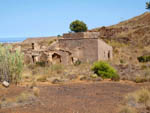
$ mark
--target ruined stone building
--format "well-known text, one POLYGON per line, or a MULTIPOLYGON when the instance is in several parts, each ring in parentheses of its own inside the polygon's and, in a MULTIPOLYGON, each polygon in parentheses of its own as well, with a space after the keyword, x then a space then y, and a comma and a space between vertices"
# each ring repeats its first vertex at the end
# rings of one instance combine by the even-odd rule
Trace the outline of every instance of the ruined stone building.
POLYGON ((82 33, 76 33, 64 34, 63 37, 64 37, 63 39, 59 39, 59 47, 64 49, 65 50, 70 51, 72 54, 72 56, 82 61, 83 62, 92 62, 102 60, 107 60, 112 59, 112 47, 105 43, 105 42, 98 38, 99 37, 99 33, 97 32, 86 32, 82 33))
POLYGON ((71 33, 65 34, 64 33, 63 38, 57 40, 57 42, 51 46, 43 48, 42 48, 36 43, 32 42, 31 47, 30 49, 24 51, 25 55, 25 61, 28 63, 41 62, 45 62, 53 64, 60 63, 64 64, 66 65, 75 63, 76 61, 87 62, 92 62, 102 60, 107 60, 112 59, 112 47, 107 44, 102 40, 98 38, 100 34, 96 32, 83 32, 81 33, 71 33))

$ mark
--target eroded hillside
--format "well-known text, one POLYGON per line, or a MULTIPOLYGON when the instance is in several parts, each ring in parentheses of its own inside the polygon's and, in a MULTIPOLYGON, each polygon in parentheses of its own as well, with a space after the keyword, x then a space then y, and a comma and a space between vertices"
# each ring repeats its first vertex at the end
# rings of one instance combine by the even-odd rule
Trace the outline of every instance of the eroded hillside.
POLYGON ((149 63, 144 64, 138 62, 137 57, 144 55, 150 55, 150 13, 148 12, 146 12, 146 13, 128 20, 117 24, 112 26, 96 28, 89 31, 94 32, 100 32, 100 38, 104 39, 104 40, 112 46, 114 50, 114 58, 112 62, 112 64, 116 66, 121 75, 126 75, 131 76, 136 75, 134 76, 145 75, 145 73, 148 73, 146 68, 149 68, 149 63))

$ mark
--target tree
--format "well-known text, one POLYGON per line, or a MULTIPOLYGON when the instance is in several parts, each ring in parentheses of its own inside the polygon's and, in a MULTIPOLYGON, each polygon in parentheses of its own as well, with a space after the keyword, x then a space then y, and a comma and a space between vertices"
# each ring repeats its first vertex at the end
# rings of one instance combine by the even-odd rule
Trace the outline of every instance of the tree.
POLYGON ((73 21, 70 25, 70 30, 74 32, 84 32, 88 30, 87 25, 82 21, 77 20, 73 21))
POLYGON ((150 10, 150 2, 146 2, 146 9, 150 10))

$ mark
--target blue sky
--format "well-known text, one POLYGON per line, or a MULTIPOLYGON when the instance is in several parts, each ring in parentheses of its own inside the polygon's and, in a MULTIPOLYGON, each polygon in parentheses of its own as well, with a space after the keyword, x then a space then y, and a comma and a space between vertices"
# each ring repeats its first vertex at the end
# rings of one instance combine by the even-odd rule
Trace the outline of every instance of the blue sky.
POLYGON ((9 37, 27 37, 48 36, 52 36, 64 33, 69 31, 69 24, 74 20, 78 19, 84 21, 87 25, 89 29, 96 28, 96 27, 112 25, 135 16, 139 15, 145 12, 146 12, 145 6, 145 2, 147 2, 147 0, 0 0, 0 38, 9 37))

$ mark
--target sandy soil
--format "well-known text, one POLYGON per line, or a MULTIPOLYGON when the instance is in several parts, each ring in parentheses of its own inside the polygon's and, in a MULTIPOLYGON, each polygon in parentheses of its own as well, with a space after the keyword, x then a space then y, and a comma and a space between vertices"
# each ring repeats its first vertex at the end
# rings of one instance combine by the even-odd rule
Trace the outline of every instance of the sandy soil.
MULTIPOLYGON (((0 109, 0 113, 117 113, 119 109, 119 104, 122 102, 124 95, 137 89, 145 85, 136 84, 132 83, 108 82, 97 83, 99 82, 95 83, 79 83, 67 84, 61 85, 63 84, 57 85, 48 85, 38 86, 40 89, 40 95, 38 99, 36 102, 29 105, 22 106, 14 108, 4 109, 0 109)), ((18 92, 27 90, 30 91, 30 89, 29 88, 17 87, 13 86, 6 90, 4 95, 9 96, 13 96, 17 94, 18 92)), ((3 90, 0 91, 4 92, 3 90)))

